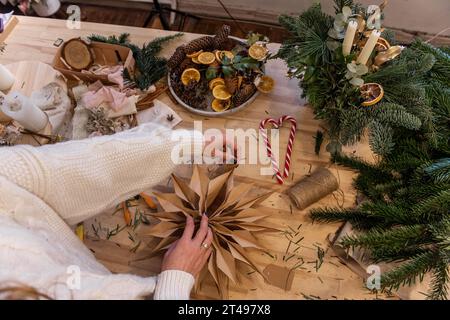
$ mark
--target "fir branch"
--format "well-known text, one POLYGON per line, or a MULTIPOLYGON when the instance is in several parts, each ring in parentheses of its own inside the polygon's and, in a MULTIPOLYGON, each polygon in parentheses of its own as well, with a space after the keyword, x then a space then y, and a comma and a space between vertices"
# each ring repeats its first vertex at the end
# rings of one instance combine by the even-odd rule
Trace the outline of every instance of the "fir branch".
POLYGON ((162 78, 167 72, 166 59, 162 58, 156 56, 161 50, 164 43, 177 38, 183 35, 182 33, 178 33, 163 37, 157 38, 145 44, 141 47, 131 43, 129 39, 129 34, 125 33, 118 36, 113 35, 108 37, 100 35, 92 35, 88 38, 93 41, 103 42, 107 43, 120 45, 128 47, 133 53, 136 64, 136 74, 133 79, 128 71, 124 72, 124 77, 131 81, 135 82, 138 88, 145 90, 162 78))
POLYGON ((435 267, 437 259, 439 258, 436 252, 429 250, 429 251, 421 253, 413 257, 409 260, 401 265, 388 272, 383 274, 381 280, 381 284, 383 288, 388 288, 389 290, 396 289, 403 285, 411 285, 416 282, 416 278, 420 278, 422 279, 424 275, 435 267))

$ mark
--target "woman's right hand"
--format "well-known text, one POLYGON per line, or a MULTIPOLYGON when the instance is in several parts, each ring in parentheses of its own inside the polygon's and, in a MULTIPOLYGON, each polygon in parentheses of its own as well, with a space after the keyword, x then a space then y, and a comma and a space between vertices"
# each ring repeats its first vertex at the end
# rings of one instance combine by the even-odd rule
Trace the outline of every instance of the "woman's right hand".
POLYGON ((211 229, 208 226, 208 217, 204 214, 201 220, 200 227, 195 236, 194 235, 195 227, 193 217, 188 216, 186 220, 186 226, 183 234, 181 238, 172 244, 172 245, 165 254, 162 264, 162 271, 173 270, 178 270, 190 273, 195 277, 198 275, 206 263, 212 251, 211 246, 213 237, 211 229))

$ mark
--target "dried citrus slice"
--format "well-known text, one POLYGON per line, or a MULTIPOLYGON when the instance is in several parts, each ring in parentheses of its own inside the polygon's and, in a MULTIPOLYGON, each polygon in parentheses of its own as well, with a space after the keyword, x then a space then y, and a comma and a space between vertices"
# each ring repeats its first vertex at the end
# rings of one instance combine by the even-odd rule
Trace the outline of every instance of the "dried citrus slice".
POLYGON ((209 89, 212 90, 213 90, 215 86, 220 85, 224 85, 225 83, 224 79, 219 77, 218 78, 212 79, 209 83, 209 89))
POLYGON ((383 87, 379 84, 375 83, 366 83, 368 84, 363 84, 360 88, 361 95, 364 101, 361 106, 371 106, 377 103, 382 99, 384 95, 384 91, 383 87))
POLYGON ((190 59, 193 60, 191 61, 197 64, 201 64, 199 60, 198 61, 198 57, 194 57, 190 59))
POLYGON ((258 61, 265 59, 268 53, 268 49, 262 46, 257 44, 253 44, 249 49, 249 56, 258 61))
POLYGON ((200 50, 195 52, 194 52, 190 54, 186 54, 187 57, 190 58, 198 57, 203 51, 204 50, 200 50))
POLYGON ((385 39, 381 37, 377 40, 377 43, 375 47, 377 51, 384 51, 390 48, 390 46, 389 42, 385 39))
POLYGON ((235 57, 234 56, 233 52, 225 50, 217 50, 215 53, 216 60, 220 62, 221 62, 223 57, 225 56, 231 60, 235 57))
POLYGON ((197 58, 200 63, 205 64, 210 64, 214 62, 215 60, 215 55, 211 52, 202 52, 197 58))
POLYGON ((275 81, 270 77, 266 75, 265 75, 261 77, 258 85, 257 88, 260 92, 265 93, 269 93, 273 88, 275 84, 275 81))
POLYGON ((214 97, 215 98, 221 100, 227 100, 231 98, 231 94, 228 91, 225 85, 218 85, 214 87, 212 92, 214 97))
POLYGON ((214 111, 218 112, 222 112, 228 109, 231 105, 231 99, 225 100, 214 99, 212 102, 211 107, 214 111))
POLYGON ((201 77, 200 73, 197 69, 193 68, 189 68, 185 70, 184 70, 181 76, 181 80, 184 85, 188 85, 191 81, 194 81, 198 82, 199 81, 201 77))

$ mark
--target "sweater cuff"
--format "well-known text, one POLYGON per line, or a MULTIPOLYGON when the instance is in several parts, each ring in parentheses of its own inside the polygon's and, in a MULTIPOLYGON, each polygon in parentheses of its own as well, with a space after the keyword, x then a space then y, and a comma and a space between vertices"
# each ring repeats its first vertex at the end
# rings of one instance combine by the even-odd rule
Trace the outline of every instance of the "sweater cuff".
POLYGON ((189 273, 183 271, 177 270, 166 270, 159 274, 157 283, 154 295, 154 300, 189 300, 191 291, 195 281, 194 277, 189 273))

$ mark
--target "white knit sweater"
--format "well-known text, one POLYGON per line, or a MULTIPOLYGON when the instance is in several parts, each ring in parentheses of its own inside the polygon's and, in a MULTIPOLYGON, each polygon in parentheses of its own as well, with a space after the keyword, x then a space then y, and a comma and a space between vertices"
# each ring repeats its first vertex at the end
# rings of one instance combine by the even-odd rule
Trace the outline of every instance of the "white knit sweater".
MULTIPOLYGON (((95 260, 92 254, 74 234, 69 225, 73 225, 102 212, 106 209, 139 193, 167 177, 173 170, 175 165, 171 159, 171 152, 177 141, 171 141, 171 130, 153 125, 145 125, 120 134, 35 148, 28 146, 5 147, 0 149, 0 284, 14 281, 29 285, 56 299, 135 299, 154 293, 154 299, 188 299, 194 282, 193 276, 185 272, 173 270, 163 272, 157 277, 146 278, 127 274, 113 274, 95 260)), ((192 144, 195 149, 202 143, 201 134, 193 136, 192 144)))

